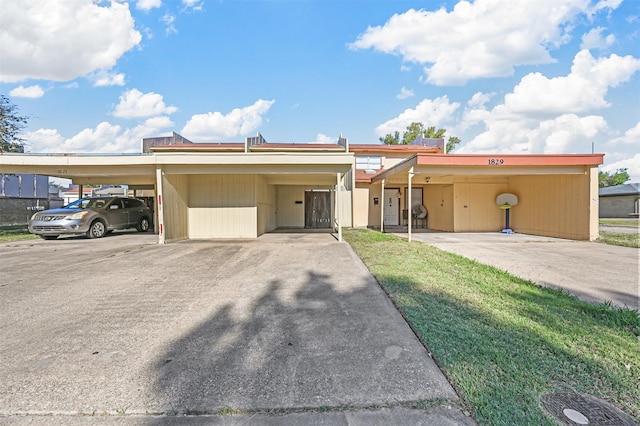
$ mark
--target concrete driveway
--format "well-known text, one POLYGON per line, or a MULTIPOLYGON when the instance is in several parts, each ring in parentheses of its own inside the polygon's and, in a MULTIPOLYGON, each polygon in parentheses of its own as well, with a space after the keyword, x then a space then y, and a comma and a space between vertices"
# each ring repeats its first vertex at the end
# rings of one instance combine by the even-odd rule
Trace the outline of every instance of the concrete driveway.
POLYGON ((157 246, 157 235, 123 233, 96 240, 73 238, 55 241, 35 240, 0 244, 0 422, 40 424, 66 424, 174 424, 189 421, 204 424, 474 424, 460 409, 457 395, 381 289, 347 244, 339 243, 329 234, 268 234, 254 241, 193 241, 157 246), (425 401, 439 401, 427 410, 410 408, 425 401), (246 410, 242 416, 219 416, 218 412, 230 413, 236 409, 246 410))
POLYGON ((430 232, 413 234, 412 238, 477 261, 481 263, 491 265, 538 284, 566 290, 583 300, 601 303, 607 301, 619 306, 626 306, 632 309, 640 310, 639 249, 615 246, 592 242, 586 242, 519 234, 483 233, 452 233, 430 232))

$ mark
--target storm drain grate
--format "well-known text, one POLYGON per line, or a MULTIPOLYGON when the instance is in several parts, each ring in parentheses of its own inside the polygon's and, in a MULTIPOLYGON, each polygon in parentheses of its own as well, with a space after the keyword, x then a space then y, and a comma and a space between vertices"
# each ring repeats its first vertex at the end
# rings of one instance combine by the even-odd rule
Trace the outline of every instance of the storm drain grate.
POLYGON ((542 407, 557 419, 563 424, 572 426, 576 425, 637 426, 633 419, 622 411, 608 403, 592 396, 573 392, 561 392, 545 395, 542 399, 542 407))

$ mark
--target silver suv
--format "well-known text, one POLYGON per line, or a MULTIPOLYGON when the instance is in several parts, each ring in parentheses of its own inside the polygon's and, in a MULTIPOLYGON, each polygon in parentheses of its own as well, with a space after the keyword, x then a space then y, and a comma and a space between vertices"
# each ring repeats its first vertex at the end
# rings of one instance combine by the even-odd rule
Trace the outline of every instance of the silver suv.
POLYGON ((149 231, 153 214, 143 201, 135 198, 125 197, 111 197, 93 197, 80 199, 58 209, 45 210, 34 214, 29 221, 28 228, 31 233, 38 235, 44 239, 55 239, 60 235, 80 235, 84 234, 89 238, 100 238, 113 230, 135 228, 140 232, 149 231))

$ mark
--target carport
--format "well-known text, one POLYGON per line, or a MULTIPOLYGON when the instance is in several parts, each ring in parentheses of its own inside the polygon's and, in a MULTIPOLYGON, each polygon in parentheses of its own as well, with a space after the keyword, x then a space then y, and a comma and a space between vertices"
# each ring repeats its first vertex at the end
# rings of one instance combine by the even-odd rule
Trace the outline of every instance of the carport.
POLYGON ((278 228, 300 228, 320 226, 328 228, 337 228, 340 240, 342 226, 350 226, 350 213, 351 205, 349 195, 344 189, 345 174, 350 171, 353 161, 352 154, 341 152, 254 152, 246 153, 224 152, 201 152, 185 154, 158 152, 156 156, 157 161, 156 176, 158 199, 158 216, 160 243, 188 239, 211 238, 254 238, 278 228), (316 217, 311 210, 313 225, 306 221, 310 209, 308 193, 326 194, 325 209, 316 217))
POLYGON ((102 155, 67 154, 18 154, 0 153, 0 170, 4 173, 33 173, 70 179, 76 184, 103 184, 126 185, 133 189, 153 189, 156 195, 154 224, 160 243, 199 238, 255 238, 280 227, 301 228, 307 226, 305 196, 309 199, 326 199, 322 216, 311 216, 317 225, 338 230, 340 240, 342 226, 351 226, 351 202, 349 194, 344 188, 345 176, 351 169, 354 156, 340 147, 340 152, 326 152, 320 147, 290 152, 233 152, 207 149, 199 146, 197 151, 182 150, 140 154, 102 155), (318 196, 309 198, 308 193, 318 196))
MULTIPOLYGON (((496 203, 497 196, 503 193, 513 193, 519 197, 518 205, 512 208, 511 226, 516 232, 528 234, 580 240, 595 240, 598 236, 598 167, 603 161, 603 154, 530 155, 471 155, 460 154, 438 155, 416 154, 395 166, 381 172, 371 179, 372 185, 380 185, 379 192, 384 195, 385 186, 404 188, 408 198, 407 206, 413 205, 411 198, 415 188, 422 188, 424 202, 428 210, 428 229, 452 232, 483 232, 500 231, 504 226, 504 212, 496 203)), ((411 220, 406 222, 410 240, 413 224, 411 220)), ((381 203, 381 216, 384 216, 385 203, 381 203)))

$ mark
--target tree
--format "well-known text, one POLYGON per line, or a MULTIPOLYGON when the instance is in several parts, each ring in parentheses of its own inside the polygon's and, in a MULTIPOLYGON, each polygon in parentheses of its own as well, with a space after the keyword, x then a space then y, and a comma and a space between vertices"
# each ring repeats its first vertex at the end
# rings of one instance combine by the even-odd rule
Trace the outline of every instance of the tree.
POLYGON ((609 172, 599 171, 599 186, 600 188, 619 185, 623 184, 628 181, 630 177, 627 171, 627 168, 621 168, 610 174, 609 172))
POLYGON ((4 95, 0 95, 0 152, 23 152, 24 148, 24 139, 20 138, 20 134, 26 125, 28 118, 18 115, 18 108, 11 102, 9 98, 4 95))
MULTIPOLYGON (((390 145, 409 144, 419 136, 422 136, 426 138, 443 139, 445 138, 446 129, 441 128, 436 130, 436 127, 431 127, 425 128, 423 123, 417 122, 412 122, 406 129, 400 140, 400 134, 397 130, 392 134, 388 134, 384 137, 378 138, 382 143, 390 145)), ((459 138, 453 136, 448 138, 446 145, 446 153, 452 152, 461 141, 459 138)))

